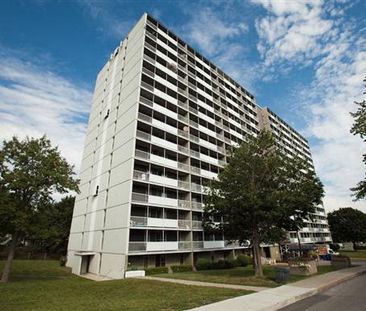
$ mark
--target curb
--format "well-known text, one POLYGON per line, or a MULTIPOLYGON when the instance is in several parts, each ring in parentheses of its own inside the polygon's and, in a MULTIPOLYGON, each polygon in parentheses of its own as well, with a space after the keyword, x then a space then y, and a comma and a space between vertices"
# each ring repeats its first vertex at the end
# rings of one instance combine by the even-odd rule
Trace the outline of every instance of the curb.
MULTIPOLYGON (((288 301, 284 301, 283 303, 284 304, 280 303, 282 305, 275 306, 274 307, 273 311, 282 309, 283 308, 297 302, 302 300, 308 298, 325 291, 330 288, 334 287, 342 283, 352 279, 358 276, 362 275, 366 273, 366 270, 362 270, 354 273, 350 275, 347 275, 342 278, 338 279, 326 284, 313 289, 309 288, 309 292, 295 297, 289 298, 288 301)), ((269 310, 265 308, 257 311, 267 311, 269 310)))

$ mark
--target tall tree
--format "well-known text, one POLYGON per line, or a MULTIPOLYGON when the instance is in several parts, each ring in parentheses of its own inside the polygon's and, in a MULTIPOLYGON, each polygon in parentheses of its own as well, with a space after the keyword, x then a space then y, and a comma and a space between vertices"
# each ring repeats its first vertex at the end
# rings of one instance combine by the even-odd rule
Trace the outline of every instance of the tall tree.
MULTIPOLYGON (((366 101, 365 99, 361 102, 354 102, 359 106, 356 112, 352 113, 351 114, 351 115, 354 119, 354 123, 351 129, 351 133, 355 135, 360 135, 364 142, 366 142, 366 101)), ((366 176, 365 179, 360 181, 355 187, 351 188, 351 192, 352 190, 354 192, 355 200, 358 200, 366 198, 366 176)), ((363 157, 363 161, 366 165, 366 154, 364 154, 363 157)), ((366 82, 366 78, 362 81, 366 82)), ((366 92, 363 93, 366 94, 366 92)))
POLYGON ((217 180, 213 180, 209 185, 206 198, 205 217, 205 230, 224 230, 225 238, 242 241, 250 240, 253 246, 253 251, 256 276, 263 276, 263 272, 260 257, 260 244, 270 237, 272 232, 278 235, 279 230, 296 230, 303 226, 303 221, 315 211, 315 207, 320 204, 323 196, 323 186, 308 163, 297 158, 291 159, 278 150, 270 132, 262 131, 257 138, 251 138, 233 151, 225 168, 220 173, 217 180), (221 217, 222 221, 219 226, 210 221, 214 217, 221 217))
POLYGON ((30 233, 30 237, 39 247, 42 251, 60 254, 64 254, 66 253, 72 218, 75 200, 75 196, 66 196, 58 202, 52 202, 45 207, 43 213, 39 217, 38 224, 32 227, 32 232, 30 233))
POLYGON ((357 242, 362 242, 366 241, 366 214, 356 209, 355 209, 349 207, 345 208, 341 208, 330 213, 327 214, 328 221, 334 242, 352 242, 355 250, 357 250, 356 245, 357 242))
POLYGON ((28 137, 24 140, 20 140, 15 137, 8 141, 4 141, 2 149, 0 151, 0 227, 1 233, 7 234, 11 234, 12 238, 6 263, 3 272, 1 281, 7 283, 16 247, 20 239, 27 237, 37 225, 39 222, 39 217, 52 200, 53 193, 66 193, 70 190, 78 191, 78 181, 73 178, 74 173, 73 169, 61 155, 57 148, 52 147, 50 141, 44 136, 38 139, 28 137))

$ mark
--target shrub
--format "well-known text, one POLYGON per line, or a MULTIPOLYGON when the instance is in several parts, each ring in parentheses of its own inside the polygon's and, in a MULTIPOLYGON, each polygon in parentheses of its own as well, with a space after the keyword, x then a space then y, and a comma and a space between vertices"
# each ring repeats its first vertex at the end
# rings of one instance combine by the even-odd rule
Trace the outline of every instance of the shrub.
POLYGON ((153 268, 149 268, 145 269, 145 275, 152 275, 159 274, 168 273, 168 267, 157 267, 153 268))
POLYGON ((225 260, 220 260, 216 262, 210 262, 209 260, 201 258, 197 260, 196 267, 197 270, 201 270, 218 269, 229 269, 234 267, 233 263, 229 261, 225 260))
POLYGON ((62 267, 64 267, 65 266, 67 261, 67 257, 65 256, 61 256, 59 260, 61 268, 62 267))
POLYGON ((237 258, 237 259, 240 263, 240 267, 241 266, 245 267, 252 262, 252 258, 249 256, 243 255, 239 255, 237 258))
POLYGON ((183 272, 188 272, 193 270, 192 266, 188 265, 172 265, 174 266, 170 266, 170 267, 174 273, 183 272))
POLYGON ((229 261, 233 268, 234 267, 240 267, 241 265, 240 259, 239 261, 237 257, 236 259, 233 259, 229 260, 229 261))
POLYGON ((218 262, 212 263, 212 269, 228 269, 233 268, 233 264, 232 266, 231 262, 224 260, 219 260, 218 262))
POLYGON ((203 258, 199 258, 197 261, 196 265, 196 269, 199 270, 206 270, 211 269, 211 262, 207 259, 203 258))

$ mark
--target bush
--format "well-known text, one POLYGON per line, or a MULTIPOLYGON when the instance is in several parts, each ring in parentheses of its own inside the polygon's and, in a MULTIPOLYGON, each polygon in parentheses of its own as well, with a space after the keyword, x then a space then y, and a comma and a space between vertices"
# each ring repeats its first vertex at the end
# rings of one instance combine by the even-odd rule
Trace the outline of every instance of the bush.
POLYGON ((243 255, 239 255, 237 258, 237 259, 240 263, 240 266, 246 267, 248 264, 252 263, 252 258, 249 256, 243 255))
POLYGON ((67 261, 67 257, 65 256, 61 256, 59 260, 61 268, 62 267, 64 267, 65 266, 67 261))
POLYGON ((174 273, 185 272, 189 272, 193 270, 192 266, 188 265, 172 265, 174 266, 170 266, 170 267, 174 273))
POLYGON ((237 257, 236 259, 233 259, 229 260, 229 261, 233 268, 234 267, 240 267, 241 265, 240 259, 239 261, 237 257))
POLYGON ((145 269, 145 275, 152 275, 159 274, 168 273, 168 267, 157 267, 153 268, 149 268, 145 269))
POLYGON ((199 258, 197 261, 196 265, 196 269, 199 270, 206 270, 211 269, 211 262, 207 259, 203 258, 199 258))
POLYGON ((231 262, 224 260, 220 260, 217 262, 212 263, 212 268, 210 269, 228 269, 233 268, 233 264, 232 266, 231 262))
POLYGON ((230 261, 224 260, 220 260, 216 262, 210 262, 209 260, 202 258, 197 260, 196 267, 197 270, 201 270, 220 269, 229 269, 234 267, 233 263, 230 261))

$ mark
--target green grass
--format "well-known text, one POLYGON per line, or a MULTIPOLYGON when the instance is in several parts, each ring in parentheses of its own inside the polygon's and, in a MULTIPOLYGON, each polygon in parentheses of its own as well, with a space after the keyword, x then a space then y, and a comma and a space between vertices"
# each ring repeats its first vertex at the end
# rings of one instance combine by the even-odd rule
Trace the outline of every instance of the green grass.
MULTIPOLYGON (((268 287, 275 287, 283 284, 275 283, 275 266, 264 266, 264 278, 258 278, 254 277, 254 270, 251 265, 246 267, 239 267, 231 269, 213 270, 208 270, 193 272, 186 272, 170 274, 160 274, 155 276, 160 277, 198 281, 218 283, 242 285, 268 287)), ((318 266, 318 274, 322 274, 333 271, 338 270, 338 267, 330 266, 318 266)), ((288 282, 289 283, 305 279, 309 276, 290 275, 288 282)))
POLYGON ((275 275, 274 267, 268 266, 264 266, 264 278, 258 278, 254 277, 254 271, 252 266, 248 266, 246 267, 239 267, 230 269, 212 270, 206 270, 194 272, 186 272, 170 274, 161 274, 156 276, 169 278, 184 279, 188 280, 209 282, 229 284, 246 285, 255 286, 274 287, 278 284, 274 281, 275 275))
MULTIPOLYGON (((14 261, 11 276, 10 282, 6 284, 0 283, 0 310, 23 310, 89 310, 121 310, 125 311, 162 310, 183 310, 233 297, 250 293, 249 291, 204 287, 190 286, 139 279, 130 279, 100 282, 96 282, 74 276, 70 273, 69 269, 60 267, 57 261, 35 261, 20 260, 14 261)), ((0 270, 2 270, 4 262, 0 261, 0 270)))
POLYGON ((352 258, 359 258, 363 259, 362 258, 366 259, 366 250, 359 250, 357 251, 340 251, 340 253, 341 255, 348 256, 352 258))

